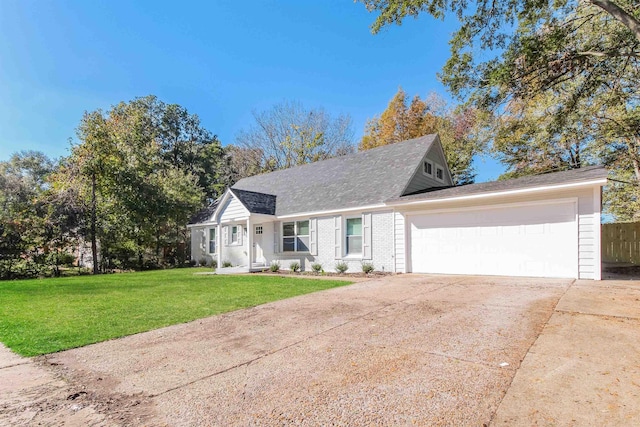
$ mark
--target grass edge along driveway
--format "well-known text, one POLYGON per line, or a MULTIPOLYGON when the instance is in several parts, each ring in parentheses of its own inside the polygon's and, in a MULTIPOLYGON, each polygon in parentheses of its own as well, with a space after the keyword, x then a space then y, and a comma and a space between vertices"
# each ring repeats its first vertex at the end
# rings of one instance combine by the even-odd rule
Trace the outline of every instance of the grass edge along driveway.
POLYGON ((189 321, 334 287, 345 285, 351 282, 340 280, 316 280, 305 278, 252 275, 195 275, 195 273, 211 270, 188 268, 157 271, 74 277, 0 282, 0 341, 17 353, 27 357, 55 352, 189 321))

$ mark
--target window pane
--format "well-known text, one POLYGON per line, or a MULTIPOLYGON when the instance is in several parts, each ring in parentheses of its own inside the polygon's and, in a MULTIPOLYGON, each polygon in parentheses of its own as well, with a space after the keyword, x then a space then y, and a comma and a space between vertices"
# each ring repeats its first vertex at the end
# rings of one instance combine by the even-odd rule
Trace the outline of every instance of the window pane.
POLYGON ((309 222, 308 220, 306 221, 298 221, 297 224, 298 229, 297 231, 297 235, 303 235, 301 236, 309 235, 309 222))
POLYGON ((295 229, 294 222, 286 222, 284 223, 283 224, 283 236, 294 236, 295 234, 295 229))
POLYGON ((214 228, 210 228, 209 231, 209 240, 211 241, 215 241, 215 237, 216 229, 214 228))
POLYGON ((349 218, 351 219, 347 219, 347 236, 356 235, 361 235, 362 233, 362 219, 360 218, 349 218))
POLYGON ((347 239, 347 254, 358 254, 362 253, 362 237, 360 236, 348 236, 347 239))
POLYGON ((295 240, 295 238, 293 237, 285 237, 287 238, 283 238, 283 251, 287 251, 290 252, 295 250, 294 246, 295 240))
POLYGON ((215 241, 211 240, 213 241, 209 241, 209 252, 211 253, 215 253, 215 241))
POLYGON ((308 248, 309 242, 309 237, 298 237, 297 240, 297 251, 300 252, 305 252, 309 250, 308 248))

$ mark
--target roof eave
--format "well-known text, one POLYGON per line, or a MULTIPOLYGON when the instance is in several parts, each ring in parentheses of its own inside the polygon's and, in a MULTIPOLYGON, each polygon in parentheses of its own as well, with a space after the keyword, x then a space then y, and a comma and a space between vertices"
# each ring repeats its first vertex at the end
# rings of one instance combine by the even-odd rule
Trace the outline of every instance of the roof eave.
POLYGON ((417 199, 407 200, 393 199, 385 201, 385 204, 389 206, 405 206, 457 201, 471 200, 512 195, 541 192, 583 187, 604 186, 608 182, 607 178, 599 178, 599 179, 563 184, 539 186, 513 190, 496 191, 469 195, 427 199, 417 199))

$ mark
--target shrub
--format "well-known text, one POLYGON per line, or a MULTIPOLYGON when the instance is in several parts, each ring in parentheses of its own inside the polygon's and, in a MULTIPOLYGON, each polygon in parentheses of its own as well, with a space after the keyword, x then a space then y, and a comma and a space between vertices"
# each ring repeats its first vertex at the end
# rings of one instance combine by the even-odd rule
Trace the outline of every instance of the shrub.
POLYGON ((374 267, 373 263, 363 262, 362 263, 362 272, 366 274, 372 273, 374 271, 374 267))
POLYGON ((207 265, 207 263, 208 263, 206 258, 203 257, 198 260, 198 265, 203 267, 207 265))
POLYGON ((317 274, 321 273, 323 271, 323 267, 322 264, 318 263, 313 263, 311 266, 312 271, 317 274))
POLYGON ((231 262, 227 260, 226 260, 224 261, 223 262, 223 268, 231 267, 233 266, 231 262))
POLYGON ((296 272, 300 271, 300 263, 296 261, 294 261, 290 263, 290 267, 289 265, 291 271, 296 272))
POLYGON ((218 265, 217 259, 213 259, 211 263, 211 266, 213 269, 217 269, 218 265))
POLYGON ((280 270, 280 266, 279 262, 275 261, 271 263, 269 268, 271 272, 277 272, 280 270))
POLYGON ((348 269, 348 265, 344 262, 340 262, 336 264, 335 267, 336 272, 340 273, 341 274, 345 273, 348 269))

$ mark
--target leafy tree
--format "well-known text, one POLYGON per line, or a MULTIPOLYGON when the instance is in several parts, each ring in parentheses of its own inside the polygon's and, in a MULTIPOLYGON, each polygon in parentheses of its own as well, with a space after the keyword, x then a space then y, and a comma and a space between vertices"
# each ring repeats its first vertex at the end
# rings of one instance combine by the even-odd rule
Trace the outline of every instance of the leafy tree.
POLYGON ((527 101, 523 100, 510 102, 504 112, 493 121, 493 140, 492 151, 503 164, 507 166, 507 172, 501 176, 501 179, 513 178, 525 175, 537 174, 560 170, 573 169, 598 162, 598 156, 595 117, 587 112, 573 112, 561 126, 553 119, 553 110, 557 108, 556 97, 545 92, 527 101))
POLYGON ((481 151, 482 147, 476 135, 476 113, 474 109, 468 108, 451 109, 442 98, 434 94, 423 100, 417 95, 409 102, 405 92, 400 87, 386 109, 379 117, 375 117, 367 122, 364 135, 359 145, 359 150, 364 150, 398 142, 434 133, 439 133, 450 171, 455 184, 465 184, 473 182, 475 175, 472 164, 473 157, 481 151))
POLYGON ((640 5, 626 0, 565 0, 553 2, 510 1, 442 2, 428 0, 363 0, 368 9, 380 13, 372 27, 375 33, 386 25, 426 13, 440 20, 451 13, 461 21, 459 28, 450 39, 451 55, 439 76, 453 94, 494 115, 498 123, 492 125, 496 142, 495 149, 510 168, 509 174, 536 173, 542 170, 572 167, 584 164, 575 157, 584 154, 611 167, 612 177, 626 182, 610 186, 611 195, 605 195, 606 208, 620 218, 632 218, 627 209, 640 197, 640 169, 634 166, 640 156, 636 118, 640 97, 640 5), (515 131, 514 146, 504 143, 509 131, 515 131), (511 147, 516 154, 508 154, 511 147))
POLYGON ((46 214, 42 199, 48 187, 46 179, 55 167, 55 161, 48 158, 41 152, 25 151, 13 155, 7 162, 0 162, 0 278, 12 278, 18 276, 26 276, 39 274, 42 268, 42 243, 47 243, 42 231, 46 214))
POLYGON ((85 113, 77 131, 78 142, 53 180, 57 192, 76 190, 81 207, 78 230, 87 240, 91 239, 95 273, 101 265, 103 269, 122 268, 143 268, 160 263, 183 263, 186 256, 186 235, 184 226, 192 212, 208 199, 216 198, 224 187, 219 178, 224 175, 225 154, 217 138, 201 126, 198 117, 190 114, 181 106, 163 103, 152 95, 117 104, 105 112, 99 110, 85 113))
POLYGON ((271 171, 309 163, 353 152, 353 132, 350 117, 345 115, 333 118, 321 108, 307 109, 299 102, 283 102, 266 111, 253 113, 255 124, 247 130, 240 132, 236 139, 237 145, 249 151, 242 154, 253 153, 261 153, 262 157, 260 164, 262 171, 271 171))

